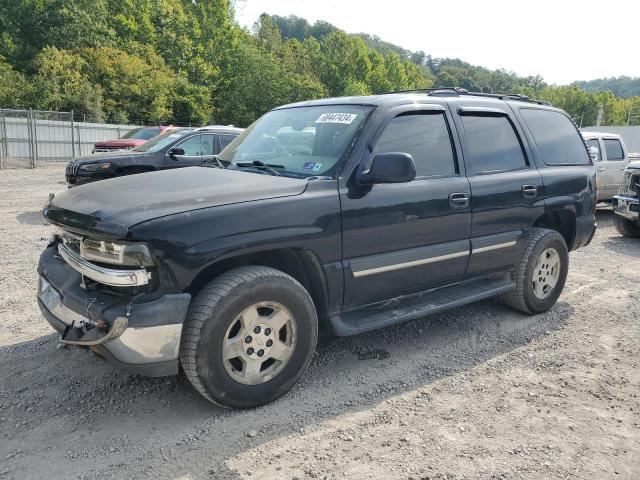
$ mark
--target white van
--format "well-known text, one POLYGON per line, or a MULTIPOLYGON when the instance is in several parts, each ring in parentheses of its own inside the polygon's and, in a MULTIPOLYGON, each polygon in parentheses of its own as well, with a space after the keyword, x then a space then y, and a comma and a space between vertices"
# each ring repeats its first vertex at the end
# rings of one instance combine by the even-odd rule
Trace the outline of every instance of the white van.
POLYGON ((624 171, 629 162, 629 156, 623 140, 620 135, 611 133, 589 132, 581 132, 596 167, 596 172, 598 184, 598 201, 610 201, 618 192, 622 179, 624 171))

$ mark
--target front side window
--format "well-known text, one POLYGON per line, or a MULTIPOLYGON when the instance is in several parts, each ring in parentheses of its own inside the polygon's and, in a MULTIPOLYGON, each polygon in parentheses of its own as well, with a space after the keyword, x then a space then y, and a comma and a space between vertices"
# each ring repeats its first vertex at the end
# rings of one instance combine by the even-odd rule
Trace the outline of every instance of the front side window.
POLYGON ((596 162, 598 162, 602 161, 602 157, 599 143, 597 139, 590 139, 586 141, 586 142, 590 155, 592 155, 596 162))
POLYGON ((397 152, 410 154, 415 162, 417 177, 434 176, 448 176, 456 173, 456 165, 450 135, 444 114, 427 112, 412 113, 396 117, 388 124, 376 143, 373 154, 397 152))
POLYGON ((527 165, 522 147, 513 126, 506 116, 486 116, 462 115, 462 121, 467 139, 471 162, 474 173, 488 173, 524 169, 527 165))
POLYGON ((189 130, 177 129, 172 129, 174 130, 167 131, 162 134, 157 136, 141 145, 134 148, 133 151, 142 152, 157 152, 162 150, 175 142, 189 133, 189 130))
POLYGON ((619 161, 624 160, 624 155, 623 151, 622 146, 619 140, 615 139, 603 139, 604 146, 606 151, 607 161, 619 161))
POLYGON ((279 109, 267 113, 248 128, 219 155, 220 160, 226 163, 241 164, 256 162, 277 166, 278 172, 284 175, 308 177, 320 175, 335 176, 339 167, 339 161, 342 156, 354 142, 360 127, 372 107, 361 105, 322 105, 279 109))
POLYGON ((184 150, 184 156, 198 156, 202 155, 201 135, 194 135, 175 145, 175 148, 180 148, 184 150))
POLYGON ((584 146, 584 142, 575 126, 568 117, 557 111, 529 108, 522 108, 520 111, 527 126, 532 135, 544 162, 547 165, 582 165, 592 163, 590 158, 584 146))

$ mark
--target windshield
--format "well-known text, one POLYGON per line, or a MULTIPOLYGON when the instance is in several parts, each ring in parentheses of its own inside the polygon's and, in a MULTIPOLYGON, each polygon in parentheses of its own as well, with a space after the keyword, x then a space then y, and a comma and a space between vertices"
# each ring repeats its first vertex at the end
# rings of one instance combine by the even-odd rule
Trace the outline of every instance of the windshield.
POLYGON ((278 167, 278 171, 285 176, 288 172, 296 176, 335 175, 338 161, 354 140, 359 127, 372 107, 357 105, 327 105, 323 106, 297 107, 270 111, 248 128, 218 155, 220 160, 227 163, 240 164, 257 161, 278 167))
POLYGON ((124 135, 120 138, 127 139, 138 139, 147 140, 152 138, 156 136, 161 133, 161 129, 158 127, 146 127, 144 128, 138 128, 131 130, 124 135))
POLYGON ((191 130, 186 129, 172 129, 161 134, 139 146, 135 147, 132 151, 143 152, 156 152, 161 150, 183 136, 191 130))

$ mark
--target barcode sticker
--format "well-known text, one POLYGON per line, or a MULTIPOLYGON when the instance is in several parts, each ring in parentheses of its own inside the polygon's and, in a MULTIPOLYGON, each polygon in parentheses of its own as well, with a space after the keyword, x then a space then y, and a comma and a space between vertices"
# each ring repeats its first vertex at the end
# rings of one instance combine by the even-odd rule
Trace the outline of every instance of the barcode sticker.
POLYGON ((317 124, 329 123, 338 124, 351 124, 357 116, 357 114, 347 113, 324 113, 319 116, 315 122, 317 124))

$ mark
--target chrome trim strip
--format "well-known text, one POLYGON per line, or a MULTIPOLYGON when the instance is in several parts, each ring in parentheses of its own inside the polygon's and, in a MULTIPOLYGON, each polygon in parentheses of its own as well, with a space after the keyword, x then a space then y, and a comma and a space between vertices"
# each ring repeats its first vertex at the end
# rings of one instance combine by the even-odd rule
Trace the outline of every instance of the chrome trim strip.
POLYGON ((466 251, 458 252, 450 254, 427 258, 380 267, 357 271, 353 271, 352 273, 355 278, 380 273, 422 265, 457 258, 465 256, 469 254, 468 248, 466 251))
POLYGON ((472 254, 485 252, 499 249, 504 248, 515 246, 517 242, 515 240, 513 241, 507 242, 499 244, 492 245, 475 249, 472 250, 472 254))
POLYGON ((113 286, 140 286, 148 284, 151 274, 144 269, 132 270, 118 270, 105 268, 94 264, 84 259, 70 249, 61 242, 58 246, 58 251, 69 266, 83 275, 97 282, 113 286))

